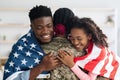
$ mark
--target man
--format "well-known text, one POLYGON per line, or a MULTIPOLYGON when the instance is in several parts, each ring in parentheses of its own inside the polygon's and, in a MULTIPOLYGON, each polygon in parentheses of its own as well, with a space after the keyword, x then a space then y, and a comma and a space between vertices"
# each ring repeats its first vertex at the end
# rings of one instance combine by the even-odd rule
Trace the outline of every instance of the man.
POLYGON ((25 35, 19 39, 17 43, 13 46, 12 50, 9 56, 9 58, 5 66, 4 75, 4 76, 3 80, 34 80, 40 73, 40 77, 47 77, 44 75, 41 74, 47 74, 48 72, 49 71, 53 69, 59 65, 58 62, 58 60, 51 54, 45 56, 45 54, 41 48, 39 44, 47 43, 50 42, 53 36, 53 29, 52 14, 50 8, 48 8, 45 6, 37 6, 33 8, 32 8, 29 13, 29 16, 31 24, 31 30, 25 35))

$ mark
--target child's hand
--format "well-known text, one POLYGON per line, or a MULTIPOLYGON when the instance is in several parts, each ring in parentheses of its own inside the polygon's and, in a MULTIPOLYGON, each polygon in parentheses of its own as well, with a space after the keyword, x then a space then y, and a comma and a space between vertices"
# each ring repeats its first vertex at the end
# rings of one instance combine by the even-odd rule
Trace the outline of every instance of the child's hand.
POLYGON ((64 63, 66 65, 71 68, 74 66, 74 60, 73 62, 74 56, 75 55, 72 55, 69 53, 65 51, 61 50, 59 51, 58 52, 58 59, 64 63))

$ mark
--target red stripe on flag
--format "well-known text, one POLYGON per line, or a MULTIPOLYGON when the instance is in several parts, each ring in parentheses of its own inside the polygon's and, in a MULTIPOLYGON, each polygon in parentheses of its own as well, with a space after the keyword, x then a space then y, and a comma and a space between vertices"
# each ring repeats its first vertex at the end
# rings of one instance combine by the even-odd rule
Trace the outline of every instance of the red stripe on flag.
POLYGON ((99 56, 95 59, 93 59, 93 60, 88 62, 84 67, 86 70, 91 71, 95 68, 98 63, 105 58, 105 54, 106 52, 104 48, 103 48, 100 53, 100 55, 98 52, 99 56))
POLYGON ((109 57, 110 53, 107 53, 107 57, 102 68, 100 72, 101 77, 102 76, 107 72, 106 68, 105 68, 109 61, 109 57))
POLYGON ((115 60, 115 56, 112 51, 111 53, 113 56, 112 66, 114 67, 110 75, 110 78, 113 79, 114 79, 116 73, 119 66, 119 65, 118 61, 115 60))

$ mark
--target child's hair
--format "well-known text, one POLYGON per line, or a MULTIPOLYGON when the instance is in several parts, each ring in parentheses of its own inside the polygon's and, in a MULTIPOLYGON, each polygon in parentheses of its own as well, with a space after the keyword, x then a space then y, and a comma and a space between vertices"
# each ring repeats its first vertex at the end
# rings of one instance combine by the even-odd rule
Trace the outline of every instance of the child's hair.
POLYGON ((34 19, 46 16, 51 16, 52 18, 52 14, 51 9, 46 6, 41 6, 43 5, 37 6, 37 4, 35 8, 34 6, 31 10, 30 9, 29 16, 31 23, 34 19))
POLYGON ((61 35, 65 36, 66 31, 65 26, 61 24, 57 24, 54 28, 55 36, 63 36, 61 35))
POLYGON ((107 36, 105 34, 104 35, 102 31, 97 25, 96 23, 95 25, 95 22, 89 18, 81 18, 81 19, 77 17, 73 17, 70 22, 69 29, 67 33, 70 33, 71 29, 74 28, 79 28, 84 30, 87 35, 91 34, 92 38, 92 40, 97 46, 101 46, 108 47, 108 45, 107 40, 106 42, 107 36))
POLYGON ((53 23, 55 27, 57 24, 63 24, 66 28, 67 26, 68 23, 66 22, 71 19, 70 18, 74 16, 74 13, 72 12, 73 11, 68 8, 60 8, 56 10, 53 16, 53 23))

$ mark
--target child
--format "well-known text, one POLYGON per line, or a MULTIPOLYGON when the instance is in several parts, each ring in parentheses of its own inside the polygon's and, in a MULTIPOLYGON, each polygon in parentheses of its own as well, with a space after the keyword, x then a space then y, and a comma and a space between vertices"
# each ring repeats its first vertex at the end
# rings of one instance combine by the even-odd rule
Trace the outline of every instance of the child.
POLYGON ((106 41, 107 37, 97 25, 89 18, 84 18, 80 19, 76 17, 74 17, 70 22, 70 27, 68 31, 69 35, 69 39, 73 45, 76 49, 77 50, 84 50, 88 53, 83 56, 75 57, 69 53, 61 50, 60 52, 59 50, 59 56, 58 58, 66 65, 71 68, 72 71, 78 76, 80 80, 95 80, 98 75, 101 76, 105 77, 109 79, 116 80, 120 80, 120 76, 119 78, 120 72, 120 58, 114 54, 110 51, 108 49, 108 43, 106 41), (78 66, 88 71, 89 73, 87 74, 82 71, 78 66), (74 58, 74 63, 73 61, 74 58))

